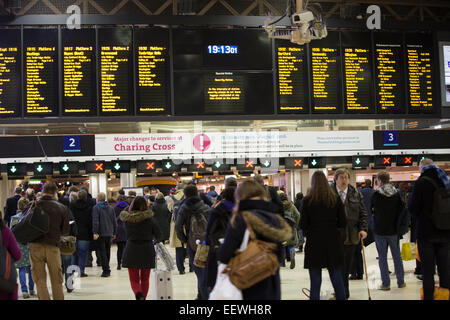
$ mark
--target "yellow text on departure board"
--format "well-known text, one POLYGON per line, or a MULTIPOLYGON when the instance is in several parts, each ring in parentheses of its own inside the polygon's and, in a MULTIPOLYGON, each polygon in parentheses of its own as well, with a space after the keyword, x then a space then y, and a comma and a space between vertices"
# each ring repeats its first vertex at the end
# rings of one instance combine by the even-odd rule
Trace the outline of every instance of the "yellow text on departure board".
MULTIPOLYGON (((80 84, 83 79, 88 82, 92 80, 89 76, 86 80, 87 75, 83 71, 86 65, 88 65, 93 62, 90 57, 93 52, 93 46, 69 46, 64 48, 63 56, 64 76, 64 95, 66 98, 83 97, 87 94, 80 89, 80 84)), ((76 107, 65 108, 64 112, 90 112, 90 108, 76 107)), ((90 72, 90 67, 88 67, 88 71, 90 72)))
POLYGON ((10 106, 5 104, 3 98, 1 97, 5 95, 5 86, 11 83, 11 77, 13 76, 12 71, 14 66, 17 62, 15 55, 18 51, 16 47, 12 47, 8 48, 0 48, 0 114, 14 114, 14 106, 10 106))
MULTIPOLYGON (((56 47, 27 47, 26 54, 26 107, 27 113, 33 113, 37 114, 44 113, 52 113, 53 111, 45 97, 42 93, 45 87, 49 85, 43 78, 45 73, 51 77, 54 76, 50 73, 54 71, 51 66, 54 62, 52 55, 56 50, 56 47)), ((54 90, 54 88, 47 88, 47 90, 54 90)), ((54 94, 51 91, 50 94, 54 94)))
POLYGON ((432 76, 431 53, 420 48, 415 48, 411 47, 407 49, 408 64, 409 94, 411 107, 433 107, 432 90, 432 76))
POLYGON ((368 95, 368 92, 363 92, 360 87, 360 83, 367 80, 363 75, 363 74, 369 66, 369 55, 368 57, 369 50, 360 48, 345 48, 344 58, 345 66, 345 91, 346 97, 347 109, 352 110, 368 110, 369 106, 361 103, 359 96, 364 95, 368 95))
POLYGON ((128 54, 130 50, 130 46, 101 46, 101 103, 103 112, 126 112, 127 110, 126 106, 120 106, 119 104, 122 99, 117 89, 118 86, 124 86, 128 87, 129 83, 117 83, 117 74, 123 65, 127 65, 129 63, 128 54))
MULTIPOLYGON (((335 81, 337 79, 330 79, 332 73, 336 76, 336 67, 337 61, 334 56, 337 52, 337 48, 312 48, 312 70, 313 92, 313 96, 316 101, 321 99, 325 99, 329 98, 330 92, 330 87, 335 87, 337 83, 330 83, 330 80, 335 81)), ((333 110, 337 109, 335 105, 327 105, 322 105, 318 104, 313 107, 317 110, 333 110)), ((332 92, 335 94, 337 92, 332 92)))
POLYGON ((140 87, 159 87, 163 86, 164 65, 166 61, 165 57, 167 49, 166 47, 158 46, 138 46, 138 82, 140 87), (158 79, 158 75, 160 76, 158 79))
POLYGON ((377 71, 377 88, 378 102, 381 110, 388 110, 397 107, 395 102, 396 98, 396 93, 398 89, 399 84, 395 81, 396 76, 400 69, 398 59, 395 54, 394 49, 395 48, 384 47, 376 49, 377 71))
MULTIPOLYGON (((240 87, 236 87, 232 86, 226 86, 208 87, 207 93, 209 100, 214 101, 235 101, 241 99, 242 91, 240 87)), ((213 82, 220 83, 230 83, 234 82, 234 78, 215 78, 213 82)))

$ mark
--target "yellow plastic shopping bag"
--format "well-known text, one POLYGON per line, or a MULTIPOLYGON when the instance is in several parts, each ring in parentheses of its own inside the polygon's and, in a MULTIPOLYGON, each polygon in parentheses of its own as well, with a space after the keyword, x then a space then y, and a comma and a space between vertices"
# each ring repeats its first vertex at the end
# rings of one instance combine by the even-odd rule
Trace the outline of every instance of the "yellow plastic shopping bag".
MULTIPOLYGON (((446 301, 449 300, 450 292, 450 290, 446 288, 438 287, 440 286, 435 286, 434 291, 434 295, 433 300, 442 300, 446 301)), ((421 300, 425 299, 424 298, 423 293, 423 286, 420 291, 421 295, 421 300)))
POLYGON ((403 243, 401 251, 401 257, 403 261, 407 261, 415 259, 414 258, 412 254, 411 245, 408 241, 407 243, 403 243))

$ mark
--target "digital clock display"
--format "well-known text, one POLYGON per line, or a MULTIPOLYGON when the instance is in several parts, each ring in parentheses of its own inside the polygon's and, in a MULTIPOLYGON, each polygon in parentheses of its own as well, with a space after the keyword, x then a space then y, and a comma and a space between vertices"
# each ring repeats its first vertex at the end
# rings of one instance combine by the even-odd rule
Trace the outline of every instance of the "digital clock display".
POLYGON ((211 54, 238 54, 238 46, 236 45, 208 45, 208 53, 211 54))

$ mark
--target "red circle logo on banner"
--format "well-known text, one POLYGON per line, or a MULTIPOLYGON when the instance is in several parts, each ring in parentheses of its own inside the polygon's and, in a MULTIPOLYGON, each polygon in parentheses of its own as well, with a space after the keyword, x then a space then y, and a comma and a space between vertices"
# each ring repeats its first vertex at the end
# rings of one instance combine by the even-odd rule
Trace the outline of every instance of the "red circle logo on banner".
POLYGON ((195 136, 193 140, 193 144, 196 150, 202 152, 208 150, 211 144, 211 140, 210 139, 207 135, 203 134, 199 134, 195 136))

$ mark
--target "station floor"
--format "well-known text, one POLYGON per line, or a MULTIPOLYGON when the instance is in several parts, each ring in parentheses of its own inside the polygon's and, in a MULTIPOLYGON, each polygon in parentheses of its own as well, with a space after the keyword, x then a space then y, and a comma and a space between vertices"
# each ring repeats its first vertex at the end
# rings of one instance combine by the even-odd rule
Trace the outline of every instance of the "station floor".
MULTIPOLYGON (((107 278, 101 278, 101 267, 86 268, 87 277, 75 279, 75 290, 70 294, 65 291, 65 300, 135 300, 129 282, 127 269, 117 270, 116 248, 114 244, 111 249, 111 276, 107 278)), ((382 291, 376 289, 381 283, 375 244, 373 243, 365 249, 370 292, 372 300, 419 300, 422 283, 414 274, 415 260, 404 261, 406 287, 398 289, 395 277, 393 261, 389 252, 388 258, 389 268, 392 272, 391 277, 391 291, 382 291)), ((296 253, 296 266, 293 270, 289 268, 289 263, 280 268, 282 300, 309 300, 302 292, 302 288, 309 288, 309 275, 307 270, 303 268, 304 253, 296 253)), ((173 295, 175 300, 194 300, 197 293, 197 285, 195 273, 189 273, 188 260, 185 260, 186 271, 185 275, 180 275, 177 270, 172 271, 173 279, 173 295)), ((365 276, 363 280, 350 280, 350 300, 368 300, 368 293, 365 276)), ((329 280, 328 272, 324 268, 322 276, 321 299, 328 299, 334 291, 329 280)), ((166 245, 170 253, 175 257, 175 250, 166 245)), ((146 298, 151 299, 151 291, 146 298)), ((48 280, 49 291, 51 294, 51 288, 48 280)), ((19 291, 19 299, 23 299, 21 294, 19 291)), ((36 298, 31 298, 27 300, 36 300, 36 298)))

